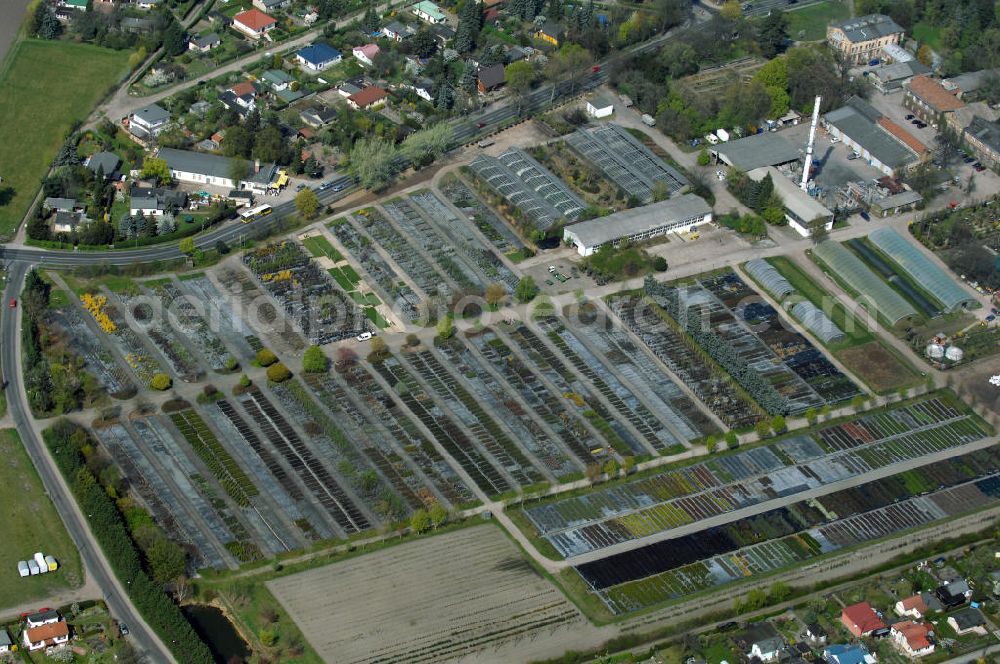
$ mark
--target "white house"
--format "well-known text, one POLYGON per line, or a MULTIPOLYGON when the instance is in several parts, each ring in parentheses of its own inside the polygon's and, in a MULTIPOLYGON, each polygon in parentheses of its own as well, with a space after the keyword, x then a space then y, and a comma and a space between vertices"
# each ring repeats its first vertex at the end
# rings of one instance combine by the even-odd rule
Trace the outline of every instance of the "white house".
POLYGON ((928 612, 928 608, 922 596, 918 594, 899 601, 895 604, 895 612, 902 617, 908 617, 916 619, 920 619, 928 612))
POLYGON ((444 23, 447 17, 441 9, 434 3, 429 0, 422 0, 411 7, 412 11, 417 17, 426 22, 432 24, 437 24, 444 23))
POLYGON ((979 609, 973 608, 965 608, 948 617, 947 621, 957 635, 961 636, 970 633, 974 633, 981 636, 987 635, 987 623, 983 614, 979 609))
POLYGON ((183 209, 187 202, 187 195, 182 191, 159 188, 150 188, 134 187, 130 193, 130 215, 136 215, 160 217, 172 209, 183 209))
POLYGON ((145 139, 153 138, 162 132, 169 123, 171 118, 169 112, 158 105, 154 103, 137 110, 130 116, 129 125, 129 129, 132 134, 140 138, 145 139))
POLYGON ((933 627, 925 623, 919 623, 907 620, 891 625, 890 635, 898 649, 909 657, 922 657, 933 653, 935 647, 931 639, 933 635, 933 627))
POLYGON ((321 71, 335 64, 341 62, 342 58, 340 51, 325 43, 314 43, 298 51, 296 55, 296 61, 302 66, 311 71, 321 71))
POLYGON ((6 653, 11 651, 11 647, 13 646, 13 642, 11 638, 9 633, 4 629, 0 629, 0 653, 6 653))
POLYGON ((777 661, 785 645, 784 641, 771 623, 764 622, 750 625, 741 640, 750 646, 748 658, 755 658, 762 662, 770 662, 777 661))
POLYGON ((49 609, 49 610, 28 615, 25 619, 27 627, 30 628, 38 627, 44 625, 55 623, 62 619, 57 611, 49 609))
POLYGON ((253 6, 264 12, 277 10, 286 8, 291 4, 291 0, 253 0, 253 6))
POLYGON ((220 46, 221 42, 220 36, 217 33, 213 32, 205 35, 197 35, 190 38, 188 44, 189 50, 201 53, 210 51, 220 46))
POLYGON ((60 621, 44 624, 40 626, 26 629, 23 634, 24 645, 31 651, 37 650, 51 646, 64 644, 69 641, 69 628, 66 622, 59 620, 60 621))
POLYGON ((601 118, 610 117, 614 111, 614 104, 609 98, 599 95, 587 101, 586 106, 586 110, 589 115, 596 118, 601 118))
POLYGON ((380 51, 379 45, 372 43, 361 46, 353 47, 352 52, 353 56, 364 65, 368 66, 372 66, 375 58, 379 53, 380 51))
POLYGON ((252 39, 259 39, 267 33, 275 28, 277 24, 276 20, 272 17, 255 8, 236 14, 233 18, 232 27, 244 34, 252 39))

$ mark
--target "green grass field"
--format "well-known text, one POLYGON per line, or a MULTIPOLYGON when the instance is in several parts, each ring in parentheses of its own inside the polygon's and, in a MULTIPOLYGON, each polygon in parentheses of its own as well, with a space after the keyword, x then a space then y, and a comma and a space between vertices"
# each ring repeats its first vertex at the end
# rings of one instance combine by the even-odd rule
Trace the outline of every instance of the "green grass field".
POLYGON ((913 26, 912 32, 914 37, 919 43, 928 45, 931 49, 938 50, 940 47, 940 36, 941 28, 936 27, 923 23, 918 23, 913 26))
POLYGON ((0 497, 0 518, 4 525, 4 536, 0 542, 0 607, 14 608, 36 599, 42 599, 66 589, 81 586, 83 579, 79 556, 63 525, 59 515, 48 497, 16 431, 12 429, 1 429, 0 434, 0 497), (27 559, 38 551, 53 555, 61 565, 57 571, 32 577, 20 578, 17 572, 18 561, 27 559))
POLYGON ((314 257, 327 256, 335 263, 343 260, 343 256, 332 245, 326 237, 320 235, 316 235, 303 239, 302 244, 314 257))
POLYGON ((829 1, 808 5, 785 13, 789 20, 788 34, 792 39, 802 41, 815 41, 825 39, 827 27, 829 23, 845 19, 850 17, 849 3, 844 0, 827 0, 829 1))
POLYGON ((0 77, 0 175, 3 179, 2 187, 13 187, 13 199, 0 209, 0 240, 12 236, 38 190, 40 183, 74 122, 85 118, 116 80, 126 70, 129 53, 60 41, 46 41, 30 39, 20 43, 10 60, 9 67, 0 77))

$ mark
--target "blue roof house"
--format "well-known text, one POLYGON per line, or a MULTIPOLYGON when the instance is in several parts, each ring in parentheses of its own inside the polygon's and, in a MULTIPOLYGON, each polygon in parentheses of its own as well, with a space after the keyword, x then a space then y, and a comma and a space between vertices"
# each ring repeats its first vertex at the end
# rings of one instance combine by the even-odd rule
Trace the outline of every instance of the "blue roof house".
POLYGON ((342 54, 338 50, 327 44, 323 43, 315 43, 300 50, 296 55, 297 62, 302 66, 312 71, 321 71, 335 64, 339 63, 342 59, 342 54))

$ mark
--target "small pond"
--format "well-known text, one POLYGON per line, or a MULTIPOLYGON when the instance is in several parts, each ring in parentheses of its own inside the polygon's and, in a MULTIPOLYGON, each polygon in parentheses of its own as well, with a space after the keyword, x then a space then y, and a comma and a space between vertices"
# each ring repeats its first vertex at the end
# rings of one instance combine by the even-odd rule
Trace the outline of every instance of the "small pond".
POLYGON ((216 662, 225 664, 234 658, 247 659, 251 653, 250 648, 221 610, 213 606, 195 605, 182 606, 182 611, 200 638, 207 644, 216 662))

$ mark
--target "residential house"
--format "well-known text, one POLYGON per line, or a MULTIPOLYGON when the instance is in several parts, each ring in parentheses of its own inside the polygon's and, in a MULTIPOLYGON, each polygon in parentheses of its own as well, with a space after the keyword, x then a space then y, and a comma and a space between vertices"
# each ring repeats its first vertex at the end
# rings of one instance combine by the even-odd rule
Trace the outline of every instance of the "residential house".
POLYGON ((272 88, 276 92, 288 89, 296 79, 283 70, 272 69, 264 72, 261 76, 261 80, 272 88))
POLYGON ((888 94, 899 90, 916 76, 929 74, 931 69, 917 60, 906 61, 878 66, 867 71, 866 76, 868 81, 883 94, 888 94))
POLYGON ((57 622, 61 620, 61 617, 57 610, 50 609, 49 609, 25 616, 26 627, 31 628, 36 627, 57 622))
POLYGON ((423 78, 413 84, 406 84, 404 87, 411 89, 421 98, 432 103, 434 100, 435 89, 433 79, 423 78))
POLYGON ((238 98, 245 97, 255 98, 258 92, 257 86, 252 81, 243 81, 236 84, 227 89, 231 92, 238 98))
POLYGON ((303 92, 299 90, 285 89, 274 93, 276 97, 287 105, 292 103, 304 97, 305 96, 303 92))
POLYGON ((918 154, 917 150, 923 145, 896 123, 883 120, 883 115, 866 101, 856 96, 850 98, 844 106, 826 114, 823 119, 823 123, 832 137, 842 140, 845 146, 854 150, 873 167, 889 176, 895 177, 928 156, 926 149, 918 154))
POLYGON ((456 31, 445 23, 432 25, 431 31, 434 35, 442 47, 445 46, 454 39, 456 35, 456 31))
POLYGON ((11 652, 11 647, 13 646, 13 642, 9 634, 6 629, 0 629, 0 653, 4 653, 11 652))
POLYGON ((53 233, 72 233, 88 220, 83 212, 75 212, 57 211, 53 218, 52 229, 53 233))
POLYGON ((856 637, 869 636, 876 632, 886 630, 886 625, 869 603, 865 601, 842 608, 841 623, 856 637))
POLYGON ((135 136, 141 139, 153 139, 164 130, 170 122, 171 117, 168 111, 154 103, 137 110, 130 116, 128 130, 135 136))
POLYGON ((976 117, 966 129, 963 136, 964 141, 972 150, 981 163, 989 168, 996 169, 1000 164, 1000 125, 996 122, 989 122, 982 118, 976 117))
POLYGON ((890 635, 897 648, 903 653, 911 658, 926 656, 934 652, 935 646, 932 640, 934 634, 932 625, 907 620, 892 625, 890 635))
POLYGON ((241 33, 254 40, 259 39, 277 26, 277 22, 274 18, 255 8, 236 14, 233 18, 232 26, 241 33))
POLYGON ((614 105, 611 99, 603 95, 597 95, 587 101, 586 106, 586 111, 588 115, 597 118, 601 118, 610 117, 614 111, 614 105))
POLYGON ((505 82, 505 70, 503 64, 496 64, 480 69, 477 76, 477 87, 481 95, 485 94, 502 86, 505 82))
POLYGON ((322 107, 303 110, 300 114, 301 120, 311 127, 318 128, 325 126, 335 120, 337 116, 336 110, 330 107, 322 106, 322 107))
POLYGON ((924 617, 928 612, 928 608, 921 595, 918 594, 896 602, 894 609, 898 616, 918 619, 924 617))
POLYGON ((119 29, 130 34, 147 34, 152 32, 155 28, 155 23, 153 20, 139 17, 123 17, 119 23, 119 29))
POLYGON ((947 608, 953 608, 966 603, 972 597, 972 592, 966 580, 959 578, 944 584, 936 589, 934 593, 941 602, 947 608))
POLYGON ((68 625, 65 621, 59 620, 59 621, 45 624, 35 627, 30 627, 24 630, 23 635, 24 644, 30 652, 51 646, 64 644, 69 641, 69 629, 68 625))
POLYGON ((253 0, 252 2, 253 6, 263 12, 275 11, 286 8, 291 4, 291 0, 253 0))
POLYGON ((219 94, 219 102, 228 109, 236 111, 240 116, 244 117, 256 109, 255 95, 247 94, 237 95, 231 90, 227 90, 219 94))
POLYGON ((340 51, 325 43, 319 42, 310 45, 298 51, 295 57, 296 61, 302 66, 311 71, 322 71, 331 66, 342 61, 342 55, 340 51))
POLYGON ((135 6, 140 9, 146 10, 150 10, 154 9, 159 6, 161 0, 135 0, 135 6))
POLYGON ((447 18, 444 12, 434 3, 429 0, 421 0, 411 7, 413 14, 425 22, 432 24, 440 24, 445 22, 447 18))
POLYGON ((873 654, 869 653, 865 646, 860 644, 836 644, 828 646, 823 652, 823 658, 827 664, 875 664, 878 658, 873 654))
POLYGON ((385 104, 389 94, 383 89, 377 86, 370 86, 363 89, 359 92, 348 97, 347 101, 350 106, 356 110, 368 110, 385 104))
POLYGON ((749 625, 746 631, 740 638, 739 642, 742 647, 750 649, 746 656, 750 659, 755 658, 761 662, 768 662, 777 661, 785 645, 784 641, 773 625, 767 622, 749 625))
POLYGON ((352 52, 353 56, 365 66, 372 66, 375 58, 379 53, 380 51, 379 45, 372 43, 361 46, 353 47, 352 52))
POLYGON ((889 17, 881 14, 872 14, 829 24, 827 31, 827 41, 830 47, 851 64, 865 64, 874 59, 878 59, 884 46, 891 44, 900 44, 905 31, 889 17))
POLYGON ((79 11, 87 11, 88 5, 88 0, 61 0, 59 3, 60 6, 69 9, 73 9, 79 11))
POLYGON ((983 636, 988 634, 987 623, 984 615, 979 609, 967 607, 955 613, 948 617, 947 621, 950 627, 960 636, 971 633, 983 636))
POLYGON ((159 158, 164 159, 170 169, 172 177, 179 182, 216 186, 228 189, 242 189, 265 190, 277 176, 277 167, 273 164, 255 164, 237 183, 233 179, 236 166, 233 159, 218 155, 168 148, 161 148, 158 153, 159 158))
POLYGON ((188 50, 203 53, 213 50, 222 44, 218 33, 212 32, 204 35, 197 35, 190 38, 188 44, 188 50))
POLYGON ((89 157, 85 163, 86 167, 96 174, 98 172, 102 173, 105 179, 111 179, 117 172, 121 164, 121 159, 115 154, 111 152, 104 151, 93 154, 89 157))
POLYGON ((70 212, 83 211, 85 207, 77 204, 76 199, 55 197, 47 197, 43 202, 43 209, 50 211, 59 211, 70 212))
POLYGON ((527 59, 534 49, 527 47, 514 46, 508 49, 505 54, 504 59, 506 64, 510 64, 514 62, 527 59))
POLYGON ((130 193, 130 215, 136 215, 160 217, 169 212, 184 208, 187 203, 187 195, 184 191, 160 188, 133 187, 130 193))
POLYGON ((403 24, 397 21, 393 21, 382 27, 381 32, 385 37, 397 42, 401 42, 413 36, 417 32, 412 26, 403 24))
POLYGON ((817 623, 808 623, 803 635, 808 642, 814 646, 821 646, 827 644, 828 635, 825 629, 817 623))
POLYGON ((940 82, 922 75, 912 78, 905 87, 906 91, 903 102, 905 108, 911 111, 914 115, 935 128, 941 127, 946 120, 946 116, 965 105, 954 93, 945 89, 940 82))
POLYGON ((563 33, 561 25, 557 21, 547 20, 534 32, 534 37, 552 45, 558 47, 563 33))

